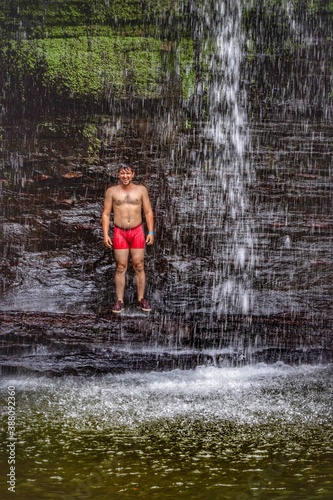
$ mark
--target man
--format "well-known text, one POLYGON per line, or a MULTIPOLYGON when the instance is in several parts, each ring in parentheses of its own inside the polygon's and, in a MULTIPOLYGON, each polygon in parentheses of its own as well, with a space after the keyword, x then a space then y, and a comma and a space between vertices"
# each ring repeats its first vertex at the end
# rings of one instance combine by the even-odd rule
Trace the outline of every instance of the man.
POLYGON ((109 249, 113 247, 116 263, 115 284, 117 300, 112 309, 113 313, 121 313, 124 308, 124 297, 126 273, 130 255, 135 272, 138 304, 143 311, 151 312, 151 308, 144 296, 146 280, 144 266, 145 244, 152 245, 154 241, 154 218, 147 190, 144 186, 132 183, 135 174, 132 165, 121 165, 118 170, 119 184, 108 188, 105 193, 104 208, 102 216, 102 223, 104 243, 109 249), (112 241, 109 235, 110 219, 112 211, 114 215, 114 233, 112 241), (145 216, 148 233, 145 239, 142 223, 142 210, 145 216))

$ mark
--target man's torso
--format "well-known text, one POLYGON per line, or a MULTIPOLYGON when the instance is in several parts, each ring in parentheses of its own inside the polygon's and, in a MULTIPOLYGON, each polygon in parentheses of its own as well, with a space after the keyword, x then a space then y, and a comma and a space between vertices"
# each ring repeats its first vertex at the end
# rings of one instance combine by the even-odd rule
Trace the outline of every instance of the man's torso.
POLYGON ((131 183, 130 188, 124 189, 121 185, 113 187, 111 192, 114 217, 114 225, 121 228, 128 229, 136 227, 142 223, 142 191, 141 187, 131 183))

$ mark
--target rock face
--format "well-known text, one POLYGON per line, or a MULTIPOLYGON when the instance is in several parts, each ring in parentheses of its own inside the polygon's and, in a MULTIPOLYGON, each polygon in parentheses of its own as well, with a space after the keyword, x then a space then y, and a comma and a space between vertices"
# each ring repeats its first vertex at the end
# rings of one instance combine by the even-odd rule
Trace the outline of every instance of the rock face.
POLYGON ((279 362, 296 364, 303 363, 329 363, 333 362, 332 322, 311 322, 307 317, 282 315, 266 317, 225 317, 214 320, 202 317, 165 315, 154 314, 145 315, 131 311, 115 318, 110 315, 76 314, 67 315, 47 313, 1 313, 1 348, 0 361, 2 374, 27 374, 32 373, 53 375, 118 373, 135 370, 144 371, 194 368, 198 365, 235 366, 258 362, 273 363, 279 362))
POLYGON ((225 2, 226 14, 210 12, 198 2, 149 2, 143 10, 134 2, 121 2, 121 6, 107 6, 107 2, 81 2, 87 9, 77 9, 77 2, 66 2, 65 9, 44 13, 41 2, 4 3, 1 46, 2 112, 1 135, 2 156, 1 173, 1 328, 4 370, 34 369, 29 359, 38 359, 40 370, 54 373, 135 369, 158 369, 207 363, 239 363, 263 360, 323 362, 332 360, 332 242, 333 226, 331 184, 332 91, 331 84, 331 12, 322 8, 305 13, 264 2, 251 2, 251 7, 225 2), (132 309, 135 300, 133 270, 129 269, 126 293, 127 314, 117 319, 110 316, 110 306, 114 299, 112 254, 103 249, 100 222, 105 187, 116 181, 116 164, 127 159, 136 167, 136 180, 148 186, 156 217, 156 245, 146 250, 147 292, 155 311, 145 318, 132 309), (226 49, 232 35, 237 37, 228 48, 239 47, 238 64, 230 69, 226 49), (227 128, 227 145, 218 137, 227 128))

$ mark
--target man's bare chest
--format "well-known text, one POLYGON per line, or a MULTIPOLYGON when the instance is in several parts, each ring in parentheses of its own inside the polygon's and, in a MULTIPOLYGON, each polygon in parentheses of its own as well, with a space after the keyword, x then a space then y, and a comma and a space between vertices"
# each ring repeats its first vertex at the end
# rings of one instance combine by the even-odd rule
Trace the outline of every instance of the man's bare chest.
POLYGON ((125 194, 117 193, 114 196, 114 203, 115 205, 120 207, 125 205, 129 205, 134 207, 136 206, 140 206, 141 202, 141 199, 138 193, 125 194))

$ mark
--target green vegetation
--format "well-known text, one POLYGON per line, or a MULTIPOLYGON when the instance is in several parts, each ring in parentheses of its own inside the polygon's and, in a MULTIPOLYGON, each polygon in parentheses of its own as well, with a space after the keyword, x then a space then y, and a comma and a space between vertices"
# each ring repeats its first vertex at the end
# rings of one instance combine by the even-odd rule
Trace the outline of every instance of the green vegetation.
MULTIPOLYGON (((177 99, 188 99, 194 94, 198 74, 203 82, 207 73, 207 51, 212 50, 213 41, 207 42, 208 36, 203 36, 203 40, 198 40, 191 12, 192 3, 187 0, 1 0, 0 5, 0 82, 3 88, 10 91, 13 101, 22 104, 35 96, 46 102, 71 100, 86 103, 95 103, 112 99, 137 98, 158 99, 168 94, 177 99)), ((247 34, 246 45, 249 63, 255 64, 257 54, 273 57, 280 55, 292 58, 295 51, 302 47, 290 35, 289 3, 285 0, 244 0, 244 24, 247 34)), ((293 5, 294 10, 306 9, 309 16, 324 12, 331 16, 333 12, 333 0, 294 0, 293 5)))
POLYGON ((11 55, 18 81, 28 77, 38 81, 43 88, 68 98, 97 100, 106 95, 117 98, 132 96, 143 98, 158 98, 161 94, 161 83, 166 76, 162 74, 161 66, 163 53, 164 71, 169 74, 175 73, 182 76, 182 88, 185 96, 194 88, 193 56, 192 40, 182 40, 171 58, 163 43, 155 38, 113 36, 110 32, 110 36, 66 38, 50 38, 30 40, 25 40, 20 43, 12 42, 9 51, 11 55))
POLYGON ((87 143, 87 158, 88 164, 93 162, 98 155, 101 146, 101 142, 98 137, 98 133, 96 125, 92 123, 86 123, 84 127, 82 132, 82 136, 87 143))
POLYGON ((37 27, 48 28, 56 26, 71 26, 113 25, 123 23, 142 23, 142 20, 152 18, 157 19, 171 13, 177 16, 181 14, 183 1, 179 0, 69 0, 2 0, 0 3, 0 22, 4 22, 9 26, 19 26, 23 21, 23 25, 32 29, 37 27))
POLYGON ((0 21, 3 35, 0 41, 0 60, 3 85, 17 93, 17 101, 25 102, 31 92, 38 93, 42 97, 90 102, 97 102, 104 99, 132 97, 147 98, 160 98, 163 94, 163 84, 173 79, 178 81, 181 74, 181 83, 178 87, 180 94, 188 95, 194 88, 193 56, 192 41, 182 37, 181 11, 178 0, 149 1, 127 0, 120 2, 109 0, 51 0, 47 1, 29 0, 8 0, 2 2, 0 21), (167 49, 170 38, 177 47, 171 50, 167 49), (167 19, 168 30, 164 25, 167 19))
POLYGON ((56 93, 81 99, 90 98, 100 98, 104 92, 111 91, 117 98, 126 95, 126 89, 132 87, 136 96, 147 96, 156 93, 159 59, 158 54, 160 42, 154 39, 127 37, 111 37, 102 37, 54 38, 22 43, 20 57, 27 62, 27 69, 33 75, 42 69, 43 86, 50 88, 56 93))

